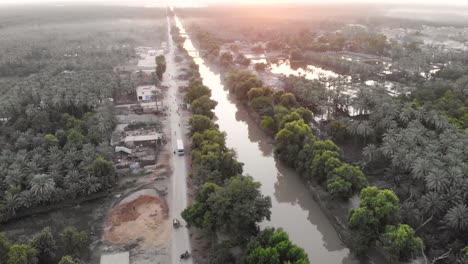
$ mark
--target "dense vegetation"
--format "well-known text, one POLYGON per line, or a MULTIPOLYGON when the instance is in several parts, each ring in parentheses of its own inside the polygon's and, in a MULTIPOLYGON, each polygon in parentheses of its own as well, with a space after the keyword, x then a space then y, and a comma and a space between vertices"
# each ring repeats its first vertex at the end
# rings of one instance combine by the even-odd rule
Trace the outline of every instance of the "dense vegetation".
POLYGON ((65 228, 60 235, 61 239, 57 242, 50 228, 48 226, 35 235, 28 244, 10 244, 9 240, 0 232, 0 259, 1 263, 10 264, 48 264, 52 263, 67 264, 76 264, 81 263, 79 259, 88 253, 89 241, 88 235, 83 231, 78 231, 75 227, 71 226, 65 228))
MULTIPOLYGON (((72 7, 25 8, 14 7, 0 9, 0 146, 0 222, 64 207, 74 203, 107 195, 105 191, 112 187, 118 178, 112 160, 113 150, 110 146, 111 134, 117 122, 112 100, 120 93, 131 94, 139 81, 139 73, 135 77, 133 65, 139 58, 135 48, 156 42, 166 32, 156 26, 164 12, 142 8, 72 7)), ((68 228, 63 231, 61 240, 56 243, 50 229, 45 229, 28 243, 28 234, 5 231, 13 245, 3 235, 0 241, 0 263, 22 264, 27 263, 86 263, 89 259, 88 248, 89 244, 87 232, 68 228)))
POLYGON ((367 185, 366 177, 359 168, 341 161, 338 147, 330 140, 323 141, 316 139, 309 124, 312 120, 312 112, 304 107, 300 107, 294 94, 279 90, 274 91, 266 87, 262 87, 262 82, 254 75, 248 71, 236 71, 229 74, 227 78, 227 84, 229 88, 239 99, 244 100, 261 116, 261 126, 268 131, 275 134, 275 154, 288 165, 296 169, 304 178, 324 185, 331 195, 338 198, 347 199, 367 185))
MULTIPOLYGON (((134 49, 136 45, 143 44, 145 40, 137 35, 145 32, 152 23, 142 20, 126 24, 113 23, 120 17, 104 18, 98 26, 91 20, 86 20, 89 14, 78 8, 72 17, 54 17, 48 18, 42 14, 37 16, 46 24, 32 27, 25 21, 17 21, 18 27, 8 24, 1 28, 0 85, 2 100, 0 107, 0 141, 3 148, 0 155, 0 202, 1 220, 9 219, 19 211, 82 196, 88 196, 112 186, 115 181, 115 172, 111 159, 113 150, 109 148, 110 136, 116 123, 112 102, 110 101, 115 93, 133 90, 135 82, 129 73, 117 72, 113 68, 123 65, 136 56, 134 49), (109 35, 116 26, 119 34, 109 35), (81 24, 72 24, 75 18, 81 24), (142 26, 138 33, 133 29, 142 26)), ((138 9, 131 9, 129 16, 138 9)), ((49 12, 56 12, 53 7, 49 12)), ((63 12, 72 11, 65 8, 63 12)))

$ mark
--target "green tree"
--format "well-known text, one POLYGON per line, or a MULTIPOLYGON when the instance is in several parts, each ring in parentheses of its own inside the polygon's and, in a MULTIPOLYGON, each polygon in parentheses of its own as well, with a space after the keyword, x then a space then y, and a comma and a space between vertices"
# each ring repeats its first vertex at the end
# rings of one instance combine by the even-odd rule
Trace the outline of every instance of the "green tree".
POLYGON ((206 116, 193 114, 189 121, 190 129, 190 135, 193 135, 198 132, 198 133, 202 133, 206 130, 216 128, 216 126, 211 120, 211 119, 206 116))
POLYGON ((270 131, 274 131, 276 130, 275 121, 271 116, 262 116, 261 125, 262 128, 270 131))
POLYGON ((52 134, 48 134, 44 136, 44 138, 49 146, 54 146, 59 144, 59 140, 53 135, 52 134))
POLYGON ((390 190, 381 190, 374 186, 370 186, 361 190, 361 198, 359 208, 353 209, 349 212, 348 224, 353 233, 355 249, 358 254, 364 254, 367 249, 376 241, 387 225, 396 225, 399 221, 399 198, 390 190))
POLYGON ((98 179, 104 186, 108 187, 112 185, 115 181, 115 170, 113 162, 105 159, 101 156, 100 156, 95 159, 90 168, 90 174, 94 177, 98 179))
POLYGON ((220 64, 222 67, 226 67, 226 68, 232 65, 233 63, 233 57, 231 53, 229 52, 223 52, 220 56, 220 64))
POLYGON ((249 254, 246 258, 246 263, 249 264, 281 264, 279 257, 279 255, 275 248, 263 248, 260 247, 256 248, 251 252, 249 254))
POLYGON ((279 100, 279 104, 289 109, 297 105, 296 97, 291 93, 286 93, 282 94, 279 100))
POLYGON ((281 120, 278 120, 279 124, 279 129, 283 129, 285 126, 285 124, 295 121, 301 120, 303 121, 302 117, 296 112, 294 111, 292 111, 282 117, 281 120))
POLYGON ((207 200, 211 205, 213 215, 216 220, 217 224, 220 228, 220 230, 241 241, 248 239, 251 235, 255 234, 257 228, 256 223, 266 220, 270 220, 271 199, 262 195, 260 191, 260 183, 253 181, 252 177, 242 176, 237 177, 232 177, 221 191, 213 193, 207 200))
POLYGON ((58 264, 79 264, 78 262, 74 260, 71 256, 67 255, 65 256, 63 256, 58 264))
POLYGON ((351 194, 360 190, 368 185, 367 180, 365 176, 360 169, 356 166, 352 166, 346 163, 345 163, 338 167, 337 167, 331 171, 331 178, 337 177, 340 178, 345 181, 349 182, 351 185, 351 194))
POLYGON ((162 80, 163 74, 166 70, 166 63, 164 55, 160 55, 155 58, 156 62, 156 74, 159 80, 162 80))
POLYGON ((303 107, 298 107, 300 108, 294 108, 293 111, 297 113, 303 118, 305 123, 309 124, 313 119, 313 114, 310 110, 303 107))
POLYGON ((353 194, 352 189, 352 184, 348 181, 338 176, 332 178, 327 181, 327 190, 332 196, 346 200, 350 198, 353 194))
POLYGON ((397 226, 389 225, 386 227, 386 231, 382 235, 381 239, 384 247, 392 256, 394 258, 399 261, 407 261, 416 257, 419 255, 422 245, 422 240, 418 237, 415 236, 414 231, 411 227, 405 224, 400 224, 397 226))
POLYGON ((7 264, 36 264, 38 263, 37 252, 35 249, 27 245, 21 244, 15 244, 10 247, 10 249, 8 253, 8 260, 7 264))
POLYGON ((248 91, 247 96, 250 102, 251 101, 257 97, 266 96, 270 96, 272 92, 273 91, 269 88, 261 87, 263 88, 252 88, 248 91))
POLYGON ((251 177, 241 176, 230 178, 224 188, 212 183, 205 183, 202 188, 194 203, 183 211, 182 216, 187 222, 201 228, 206 232, 210 234, 214 234, 221 232, 230 236, 236 241, 243 242, 256 232, 257 228, 256 223, 270 218, 271 201, 269 197, 264 197, 260 192, 260 183, 253 181, 251 177))
POLYGON ((272 98, 268 96, 258 96, 260 97, 256 97, 251 100, 251 105, 254 110, 261 115, 269 115, 273 114, 272 98))
POLYGON ((83 231, 78 231, 74 226, 66 227, 62 233, 63 244, 64 248, 66 254, 72 256, 79 257, 88 250, 89 243, 89 239, 87 233, 83 231))
POLYGON ((46 227, 38 234, 33 238, 31 242, 31 246, 37 250, 38 255, 39 263, 47 264, 53 262, 56 256, 57 246, 53 236, 50 228, 46 227))
POLYGON ((353 239, 353 248, 358 255, 363 255, 374 242, 378 239, 380 225, 379 227, 378 219, 371 210, 366 207, 362 207, 355 209, 351 210, 349 215, 348 224, 352 231, 353 239))
POLYGON ((235 71, 230 73, 227 78, 227 86, 229 87, 230 91, 234 93, 238 99, 243 100, 247 99, 247 94, 251 88, 258 87, 262 87, 262 81, 257 78, 254 74, 247 70, 241 71, 235 71))
POLYGON ((262 231, 248 243, 245 262, 248 264, 252 263, 290 263, 305 264, 309 263, 308 257, 302 248, 298 247, 291 242, 287 233, 280 228, 276 230, 273 228, 267 228, 262 231))
POLYGON ((206 96, 211 97, 211 91, 208 87, 203 85, 203 83, 199 80, 194 80, 190 82, 188 90, 185 98, 187 102, 191 104, 193 101, 203 96, 206 96))
POLYGON ((232 253, 231 254, 230 249, 227 243, 220 243, 222 244, 217 244, 213 246, 209 255, 209 264, 235 264, 236 260, 232 253))
POLYGON ((328 178, 332 178, 328 176, 330 175, 335 168, 341 165, 341 162, 339 162, 339 154, 335 151, 326 150, 324 151, 315 151, 311 167, 311 176, 313 177, 320 183, 324 182, 328 178))
POLYGON ((273 96, 275 104, 279 104, 280 103, 280 99, 281 97, 285 92, 284 90, 280 89, 278 90, 276 90, 273 94, 273 96))
POLYGON ((193 101, 192 100, 191 106, 192 112, 197 115, 203 115, 212 118, 214 117, 214 113, 211 111, 216 107, 217 103, 217 102, 211 99, 210 100, 210 96, 204 95, 193 101))
POLYGON ((0 233, 0 263, 6 263, 8 258, 7 257, 8 252, 10 248, 10 243, 6 236, 2 233, 0 233))
POLYGON ((399 200, 393 191, 385 189, 380 191, 376 186, 371 186, 365 188, 361 190, 361 194, 360 207, 366 207, 373 211, 375 215, 379 221, 381 227, 385 227, 387 225, 396 224, 399 220, 399 200))
POLYGON ((212 234, 215 232, 217 227, 214 225, 214 221, 211 221, 210 204, 207 203, 211 195, 217 192, 221 191, 222 187, 212 182, 207 182, 203 184, 193 204, 185 209, 181 214, 182 216, 187 222, 189 224, 202 229, 207 233, 212 234))
POLYGON ((74 146, 78 148, 79 148, 83 145, 84 141, 84 137, 81 133, 81 132, 75 129, 70 129, 69 131, 68 129, 67 142, 68 142, 74 146))
POLYGON ((329 123, 329 131, 330 135, 334 141, 341 142, 346 138, 348 134, 347 131, 347 124, 340 120, 336 120, 329 123))
POLYGON ((279 131, 275 136, 276 146, 275 152, 281 160, 285 161, 288 165, 293 165, 301 150, 304 145, 312 142, 314 139, 311 129, 302 119, 290 122, 285 124, 284 128, 279 131))

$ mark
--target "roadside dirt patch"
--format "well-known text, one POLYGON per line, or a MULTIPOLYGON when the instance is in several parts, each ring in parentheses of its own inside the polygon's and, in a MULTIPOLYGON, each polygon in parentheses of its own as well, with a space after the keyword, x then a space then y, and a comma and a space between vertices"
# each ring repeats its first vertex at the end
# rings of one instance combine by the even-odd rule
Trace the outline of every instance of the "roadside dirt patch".
POLYGON ((167 242, 170 238, 171 227, 168 218, 168 209, 165 201, 157 197, 147 195, 143 195, 130 202, 119 205, 111 210, 108 216, 105 229, 104 239, 116 244, 123 245, 135 240, 141 240, 140 245, 142 249, 147 249, 159 246, 167 242))

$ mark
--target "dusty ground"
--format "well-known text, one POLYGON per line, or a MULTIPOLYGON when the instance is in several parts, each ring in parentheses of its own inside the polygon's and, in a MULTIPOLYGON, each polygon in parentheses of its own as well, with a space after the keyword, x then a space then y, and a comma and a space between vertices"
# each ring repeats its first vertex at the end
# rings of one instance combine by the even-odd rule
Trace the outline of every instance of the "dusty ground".
POLYGON ((169 238, 171 230, 170 222, 168 220, 168 211, 167 206, 164 201, 158 198, 147 195, 144 195, 132 201, 118 206, 112 209, 108 219, 108 227, 105 228, 104 238, 113 243, 119 245, 125 245, 132 241, 136 240, 140 241, 139 245, 141 249, 148 249, 163 245, 169 238))

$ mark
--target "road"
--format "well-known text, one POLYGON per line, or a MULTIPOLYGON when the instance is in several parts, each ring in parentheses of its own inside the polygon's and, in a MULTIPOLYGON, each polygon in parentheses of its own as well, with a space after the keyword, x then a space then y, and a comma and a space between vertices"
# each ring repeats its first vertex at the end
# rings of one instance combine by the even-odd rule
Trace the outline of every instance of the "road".
MULTIPOLYGON (((173 229, 172 236, 172 263, 193 263, 191 258, 180 261, 180 255, 186 251, 191 251, 188 229, 184 226, 187 225, 180 215, 183 210, 187 207, 187 167, 185 157, 174 154, 172 164, 173 169, 172 180, 172 186, 170 206, 171 217, 181 220, 181 227, 177 229, 173 229)), ((171 145, 175 151, 177 147, 176 139, 182 139, 185 146, 186 140, 181 125, 183 126, 182 120, 179 114, 179 105, 184 100, 178 92, 178 87, 175 79, 177 71, 175 60, 175 52, 176 48, 170 34, 170 21, 168 16, 167 20, 168 30, 168 45, 169 51, 166 55, 166 70, 163 83, 169 87, 168 91, 169 103, 168 107, 170 111, 169 124, 171 128, 171 145)))

